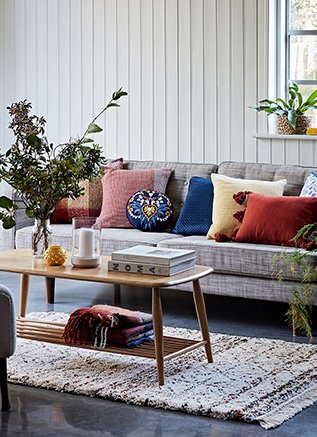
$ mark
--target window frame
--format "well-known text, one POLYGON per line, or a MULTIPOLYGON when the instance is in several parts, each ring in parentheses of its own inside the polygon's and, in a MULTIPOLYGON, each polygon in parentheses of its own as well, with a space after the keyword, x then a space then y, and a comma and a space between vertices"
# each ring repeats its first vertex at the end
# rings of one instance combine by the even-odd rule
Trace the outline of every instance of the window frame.
MULTIPOLYGON (((285 24, 285 95, 287 95, 288 84, 290 81, 299 85, 316 85, 317 89, 317 80, 293 79, 290 78, 290 47, 291 43, 290 42, 291 36, 297 36, 295 35, 303 36, 307 36, 311 35, 317 37, 317 28, 314 30, 292 30, 289 28, 290 4, 290 0, 285 0, 285 10, 284 14, 285 24)), ((280 9, 277 14, 279 18, 280 23, 283 19, 283 15, 280 9)), ((278 0, 277 4, 279 9, 282 6, 278 0)))

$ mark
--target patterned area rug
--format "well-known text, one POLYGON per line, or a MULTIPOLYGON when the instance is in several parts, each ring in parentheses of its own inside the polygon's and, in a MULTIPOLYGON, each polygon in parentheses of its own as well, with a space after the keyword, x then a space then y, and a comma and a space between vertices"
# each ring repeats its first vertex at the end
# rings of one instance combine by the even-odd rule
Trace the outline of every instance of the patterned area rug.
MULTIPOLYGON (((155 361, 136 357, 124 356, 27 340, 18 339, 16 354, 9 359, 9 380, 15 383, 78 394, 122 401, 138 405, 143 405, 224 419, 229 419, 257 423, 266 429, 272 428, 281 424, 317 400, 317 346, 305 344, 297 344, 276 340, 212 334, 214 363, 208 365, 202 347, 191 353, 168 361, 165 365, 165 385, 161 387, 157 386, 155 361)), ((169 335, 186 338, 200 339, 200 332, 177 328, 166 328, 164 332, 169 335)), ((53 321, 66 321, 68 316, 62 313, 32 313, 27 317, 53 321)))

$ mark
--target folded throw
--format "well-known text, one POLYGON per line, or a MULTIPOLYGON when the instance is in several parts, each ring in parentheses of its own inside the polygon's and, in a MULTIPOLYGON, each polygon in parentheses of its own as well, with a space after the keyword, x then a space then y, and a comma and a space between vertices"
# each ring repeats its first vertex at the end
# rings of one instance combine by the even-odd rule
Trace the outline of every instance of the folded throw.
POLYGON ((152 321, 152 314, 142 312, 138 311, 134 311, 114 306, 106 305, 96 305, 91 308, 98 309, 102 311, 111 313, 116 316, 118 320, 118 324, 115 326, 132 326, 140 324, 147 323, 152 321))
POLYGON ((139 339, 134 340, 130 342, 125 346, 127 347, 135 347, 141 345, 142 343, 149 342, 153 340, 153 334, 151 335, 145 336, 139 339))
POLYGON ((136 311, 132 311, 108 305, 97 305, 91 308, 82 308, 78 309, 71 314, 65 327, 63 335, 65 342, 69 344, 75 343, 84 345, 89 344, 94 344, 95 342, 96 333, 107 328, 126 328, 139 326, 152 322, 152 316, 153 315, 136 311))
POLYGON ((95 337, 94 346, 97 347, 102 348, 109 344, 113 345, 117 345, 128 346, 133 342, 138 341, 139 344, 143 341, 147 339, 148 336, 153 336, 153 323, 152 322, 133 327, 125 328, 109 328, 105 327, 97 328, 95 337))

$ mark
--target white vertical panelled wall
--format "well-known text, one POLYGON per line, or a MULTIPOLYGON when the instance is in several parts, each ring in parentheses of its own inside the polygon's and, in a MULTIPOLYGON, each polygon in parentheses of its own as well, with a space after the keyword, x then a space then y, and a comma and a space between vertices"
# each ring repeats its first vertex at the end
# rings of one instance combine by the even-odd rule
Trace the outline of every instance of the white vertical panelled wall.
POLYGON ((257 115, 249 106, 254 106, 260 98, 267 97, 268 65, 268 0, 0 0, 0 145, 3 151, 10 145, 12 138, 7 126, 9 121, 5 108, 12 102, 27 99, 33 104, 34 112, 47 118, 47 133, 51 141, 60 142, 81 134, 94 115, 100 111, 115 89, 121 86, 130 93, 127 99, 121 99, 121 108, 108 110, 99 122, 105 131, 94 139, 104 146, 106 157, 122 156, 127 159, 162 160, 217 163, 226 160, 269 162, 312 163, 311 158, 315 159, 314 143, 275 142, 253 138, 253 133, 267 131, 267 119, 261 114, 257 115))

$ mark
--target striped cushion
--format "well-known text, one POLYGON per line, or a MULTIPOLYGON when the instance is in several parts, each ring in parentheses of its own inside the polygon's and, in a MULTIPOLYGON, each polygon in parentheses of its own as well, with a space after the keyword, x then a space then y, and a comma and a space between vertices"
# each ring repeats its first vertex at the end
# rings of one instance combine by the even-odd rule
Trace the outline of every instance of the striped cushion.
MULTIPOLYGON (((81 187, 84 188, 84 194, 78 198, 75 199, 65 198, 60 201, 56 204, 55 209, 51 217, 51 223, 56 224, 71 223, 73 217, 82 217, 87 216, 94 217, 98 217, 100 213, 102 204, 102 189, 101 176, 92 181, 85 180, 80 183, 81 187)), ((123 165, 123 159, 120 158, 113 161, 112 160, 108 166, 102 166, 103 171, 107 172, 110 169, 116 170, 118 169, 122 169, 123 165)))

